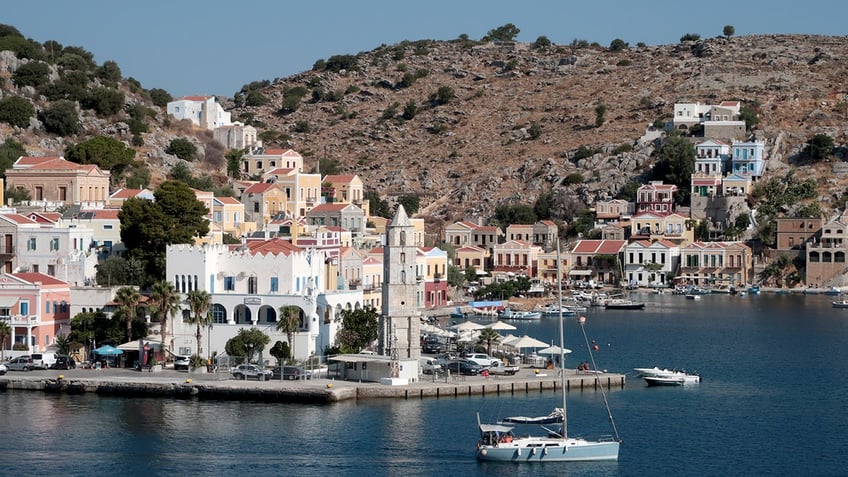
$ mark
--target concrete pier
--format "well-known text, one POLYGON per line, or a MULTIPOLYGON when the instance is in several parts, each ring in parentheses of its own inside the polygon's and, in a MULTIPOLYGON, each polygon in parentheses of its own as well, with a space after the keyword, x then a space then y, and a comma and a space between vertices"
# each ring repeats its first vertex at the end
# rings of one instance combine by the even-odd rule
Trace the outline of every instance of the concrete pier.
MULTIPOLYGON (((0 378, 0 392, 24 391, 35 391, 72 394, 93 393, 104 396, 190 398, 216 400, 249 400, 269 402, 310 403, 328 403, 349 400, 394 398, 399 399, 449 398, 476 395, 513 395, 551 391, 562 392, 562 386, 557 370, 536 370, 523 368, 516 376, 456 376, 435 378, 424 375, 420 381, 405 385, 390 386, 377 383, 342 381, 324 377, 298 381, 248 381, 236 380, 221 374, 191 374, 169 370, 153 373, 119 369, 97 371, 87 370, 12 372, 0 378)), ((624 389, 626 376, 620 374, 602 373, 598 375, 580 374, 573 370, 566 370, 566 391, 582 390, 596 391, 601 387, 609 389, 624 389)))

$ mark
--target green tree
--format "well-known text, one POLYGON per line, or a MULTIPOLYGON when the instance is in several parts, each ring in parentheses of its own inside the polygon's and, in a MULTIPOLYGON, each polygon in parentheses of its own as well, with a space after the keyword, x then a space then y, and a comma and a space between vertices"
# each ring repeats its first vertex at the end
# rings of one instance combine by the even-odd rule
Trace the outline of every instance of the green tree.
POLYGON ((695 148, 690 141, 680 135, 671 135, 659 150, 659 158, 652 171, 654 180, 661 180, 665 183, 677 185, 678 189, 675 202, 683 205, 688 204, 691 176, 694 171, 695 148))
POLYGON ((55 343, 57 347, 58 354, 68 355, 69 354, 71 342, 69 336, 62 333, 59 333, 56 337, 55 343))
POLYGON ((352 55, 334 55, 327 59, 327 60, 324 64, 324 71, 339 72, 343 70, 350 71, 354 71, 358 69, 358 64, 356 56, 352 55))
POLYGON ((531 122, 529 129, 528 127, 528 132, 530 139, 534 140, 539 138, 540 137, 542 133, 542 129, 540 125, 539 124, 535 122, 531 122))
POLYGON ((392 212, 387 201, 381 198, 377 192, 373 190, 367 190, 365 193, 365 197, 369 202, 369 210, 372 215, 385 218, 392 218, 392 212))
POLYGON ((81 129, 78 112, 74 102, 66 100, 61 100, 55 102, 41 111, 40 115, 40 119, 47 131, 62 136, 68 136, 77 134, 81 129))
POLYGON ((170 281, 164 280, 156 281, 152 286, 148 303, 152 314, 160 324, 160 343, 162 349, 169 349, 169 344, 167 341, 168 329, 168 319, 177 315, 180 310, 181 299, 179 293, 175 287, 170 281))
POLYGON ((13 84, 17 87, 22 87, 31 86, 37 88, 49 82, 50 68, 47 63, 40 61, 30 61, 19 66, 12 75, 13 84))
POLYGON ((477 269, 473 266, 469 264, 464 271, 465 281, 469 283, 477 281, 478 279, 477 269))
POLYGON ((465 281, 465 275, 461 269, 451 264, 448 264, 447 273, 447 277, 448 285, 457 288, 461 287, 465 281))
POLYGON ((540 193, 533 206, 534 215, 536 216, 537 220, 546 220, 552 218, 552 211, 556 201, 556 197, 549 189, 548 191, 540 193))
POLYGON ((520 32, 520 30, 513 23, 509 23, 491 30, 482 39, 482 41, 496 41, 509 42, 514 41, 520 32))
POLYGON ((288 305, 279 307, 279 319, 277 323, 277 330, 285 334, 289 347, 293 355, 295 351, 294 346, 294 334, 300 330, 302 321, 301 317, 302 313, 301 308, 293 305, 288 305))
POLYGON ((740 109, 739 119, 745 122, 746 126, 746 130, 750 131, 754 127, 759 124, 759 118, 756 108, 750 105, 744 104, 740 109))
POLYGON ((174 99, 172 97, 165 89, 154 88, 149 91, 149 95, 153 104, 159 107, 166 107, 168 103, 174 99))
POLYGON ((123 109, 125 98, 124 94, 120 91, 110 88, 101 88, 91 89, 86 96, 82 99, 81 104, 83 108, 87 109, 94 110, 97 115, 101 117, 113 115, 117 113, 123 109))
POLYGON ((533 207, 527 204, 515 203, 506 203, 496 206, 494 218, 499 224, 506 226, 512 224, 533 224, 538 220, 533 207))
POLYGON ((20 128, 25 128, 29 126, 30 119, 35 115, 35 109, 31 102, 24 97, 11 95, 0 100, 0 121, 1 121, 20 128))
MULTIPOLYGON (((186 298, 186 303, 189 309, 188 323, 196 325, 196 331, 195 336, 197 344, 196 353, 197 356, 202 356, 202 327, 209 327, 212 323, 212 317, 210 313, 212 302, 212 298, 210 294, 204 290, 195 289, 188 292, 186 298)), ((209 354, 209 349, 206 353, 209 354)))
POLYGON ((122 287, 116 291, 114 300, 117 305, 118 314, 123 318, 126 324, 126 342, 132 341, 132 325, 138 314, 138 308, 141 300, 141 296, 136 288, 132 287, 122 287))
POLYGON ((596 127, 600 127, 604 124, 605 120, 605 115, 607 110, 607 106, 603 104, 600 104, 595 107, 595 113, 596 117, 595 124, 596 127))
POLYGON ((227 176, 234 178, 240 178, 241 170, 241 160, 244 154, 244 150, 233 149, 226 152, 225 154, 225 158, 227 162, 227 176))
POLYGON ((206 217, 208 210, 202 202, 198 201, 193 191, 184 183, 177 181, 166 181, 160 185, 154 193, 155 202, 133 197, 125 201, 118 215, 121 223, 121 238, 127 249, 127 257, 147 263, 145 283, 151 283, 164 278, 166 246, 170 244, 193 243, 195 236, 205 237, 209 231, 209 224, 206 217))
POLYGON ((110 171, 117 178, 121 176, 126 168, 135 163, 136 150, 128 147, 122 142, 107 136, 97 136, 84 142, 74 145, 69 145, 65 151, 65 158, 79 164, 95 164, 101 169, 110 171))
POLYGON ((271 349, 270 353, 273 357, 277 359, 278 366, 282 366, 291 355, 290 349, 288 344, 281 341, 277 341, 271 349))
POLYGON ((104 64, 96 69, 96 76, 105 83, 115 85, 122 79, 122 74, 119 65, 114 61, 109 60, 102 63, 104 64))
POLYGON ((405 120, 412 120, 417 114, 419 109, 414 99, 410 99, 405 106, 401 117, 405 120))
POLYGON ((480 331, 477 342, 478 345, 484 345, 486 348, 487 355, 491 355, 492 351, 492 345, 499 343, 501 338, 500 334, 495 330, 490 327, 486 327, 480 331))
POLYGON ((195 160, 197 156, 197 148, 192 142, 185 138, 180 137, 172 140, 165 151, 167 154, 171 154, 190 162, 195 160))
POLYGON ((19 157, 27 155, 26 151, 22 144, 9 137, 8 136, 0 146, 0 175, 5 176, 5 172, 7 169, 11 169, 13 164, 19 157))
POLYGON ((373 309, 356 309, 354 310, 344 310, 341 312, 342 322, 342 326, 337 335, 337 340, 342 353, 358 353, 378 338, 378 319, 379 315, 377 311, 373 309))
POLYGON ((735 34, 735 30, 734 26, 730 25, 725 25, 723 28, 723 35, 729 39, 729 38, 735 34))
POLYGON ((544 36, 539 36, 532 44, 533 47, 538 49, 545 48, 551 46, 551 42, 547 37, 543 35, 544 36))
POLYGON ((243 328, 239 330, 238 334, 226 342, 225 350, 229 356, 241 356, 245 357, 248 363, 255 361, 255 357, 263 351, 270 341, 270 338, 258 328, 251 328, 247 329, 243 328))
POLYGON ((686 33, 680 38, 680 42, 696 41, 700 40, 700 35, 696 33, 686 33))
POLYGON ((399 204, 403 206, 407 213, 411 215, 416 213, 419 209, 420 203, 420 197, 415 194, 410 194, 408 195, 403 195, 399 196, 397 200, 399 204))
POLYGON ((807 155, 813 162, 817 162, 830 156, 833 152, 834 142, 833 138, 826 134, 818 133, 810 140, 806 150, 807 155))
POLYGON ((609 48, 611 51, 616 52, 622 51, 628 48, 629 47, 628 43, 627 43, 620 39, 616 38, 610 44, 609 48))

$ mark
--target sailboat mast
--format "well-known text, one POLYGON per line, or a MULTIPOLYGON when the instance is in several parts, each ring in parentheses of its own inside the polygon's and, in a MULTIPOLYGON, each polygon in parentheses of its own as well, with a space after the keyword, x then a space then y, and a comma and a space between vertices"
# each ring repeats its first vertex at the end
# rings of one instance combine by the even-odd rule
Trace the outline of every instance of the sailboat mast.
POLYGON ((564 336, 563 313, 562 282, 561 260, 560 253, 560 246, 559 237, 557 237, 556 245, 557 249, 556 258, 557 256, 557 284, 558 296, 559 328, 560 356, 560 366, 561 380, 563 425, 561 434, 564 439, 567 438, 567 414, 566 410, 565 363, 565 347, 564 336))

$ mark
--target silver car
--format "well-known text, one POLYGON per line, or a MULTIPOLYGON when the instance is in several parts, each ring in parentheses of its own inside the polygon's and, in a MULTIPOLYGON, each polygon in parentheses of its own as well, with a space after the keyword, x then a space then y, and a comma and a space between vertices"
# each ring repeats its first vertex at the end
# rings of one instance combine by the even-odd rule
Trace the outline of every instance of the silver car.
POLYGON ((13 371, 29 371, 35 368, 31 357, 27 355, 28 356, 21 356, 13 359, 6 363, 8 370, 13 371))
POLYGON ((4 375, 7 373, 8 369, 6 365, 1 363, 0 364, 0 375, 4 375))
POLYGON ((257 365, 244 364, 238 366, 232 370, 233 377, 236 379, 240 379, 245 380, 249 378, 265 379, 269 379, 273 376, 273 372, 269 369, 260 369, 257 365))

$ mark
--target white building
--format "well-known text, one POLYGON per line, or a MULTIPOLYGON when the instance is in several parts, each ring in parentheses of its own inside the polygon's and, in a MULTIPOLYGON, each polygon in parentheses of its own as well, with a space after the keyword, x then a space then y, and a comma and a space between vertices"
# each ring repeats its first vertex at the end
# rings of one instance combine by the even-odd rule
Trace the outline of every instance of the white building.
POLYGON ((240 150, 249 148, 257 143, 257 130, 252 126, 243 124, 238 121, 230 125, 219 126, 213 130, 213 138, 229 149, 236 149, 240 150))
MULTIPOLYGON (((324 252, 297 247, 280 238, 238 246, 212 245, 208 246, 172 245, 167 248, 167 279, 173 283, 182 296, 194 289, 204 290, 212 295, 212 309, 213 325, 211 330, 204 330, 201 350, 196 350, 195 326, 175 318, 172 338, 165 343, 173 353, 184 355, 199 353, 204 357, 213 353, 223 354, 225 343, 243 328, 257 327, 271 338, 271 344, 277 341, 286 341, 286 336, 276 330, 280 307, 291 305, 301 308, 301 327, 294 337, 293 350, 296 359, 303 360, 312 355, 321 355, 326 347, 334 345, 336 334, 341 325, 340 314, 343 309, 351 310, 362 306, 362 290, 337 290, 335 284, 336 270, 324 252)), ((264 355, 264 359, 270 359, 270 344, 264 355)), ((183 303, 184 314, 189 308, 183 303)))
POLYGON ((224 110, 222 106, 218 104, 214 96, 186 96, 167 103, 167 114, 174 116, 178 120, 188 119, 197 126, 212 130, 222 126, 226 126, 231 124, 231 113, 224 110))
POLYGON ((624 257, 624 273, 628 283, 642 287, 665 287, 670 286, 673 280, 674 272, 677 268, 680 258, 680 247, 667 240, 659 240, 652 242, 645 240, 638 240, 628 244, 625 248, 624 257))
POLYGON ((27 271, 46 274, 75 286, 81 285, 94 278, 96 272, 97 256, 92 250, 93 230, 82 225, 71 227, 53 222, 34 213, 29 218, 36 223, 37 227, 22 227, 19 223, 17 242, 19 246, 17 252, 17 271, 27 271))

